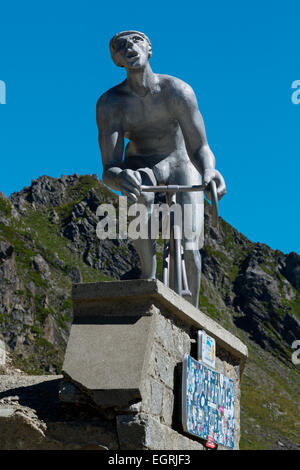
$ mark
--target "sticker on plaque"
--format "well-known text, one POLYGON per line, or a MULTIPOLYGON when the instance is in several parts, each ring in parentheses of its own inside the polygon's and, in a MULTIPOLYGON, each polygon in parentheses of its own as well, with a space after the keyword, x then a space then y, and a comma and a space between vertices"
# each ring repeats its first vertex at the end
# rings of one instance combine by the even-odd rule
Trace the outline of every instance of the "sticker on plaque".
POLYGON ((184 431, 188 433, 217 444, 230 448, 234 448, 234 404, 233 381, 222 374, 211 369, 188 355, 186 355, 183 362, 182 375, 182 423, 184 431))
POLYGON ((207 334, 204 330, 200 330, 202 331, 198 331, 198 338, 197 357, 198 361, 202 361, 203 362, 211 367, 215 368, 216 348, 216 344, 214 338, 213 338, 207 334))

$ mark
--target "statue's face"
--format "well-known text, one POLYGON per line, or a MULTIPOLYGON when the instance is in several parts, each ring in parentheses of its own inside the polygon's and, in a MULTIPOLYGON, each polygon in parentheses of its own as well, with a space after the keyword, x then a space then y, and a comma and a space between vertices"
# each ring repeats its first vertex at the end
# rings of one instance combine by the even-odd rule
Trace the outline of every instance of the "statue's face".
POLYGON ((148 41, 141 36, 136 33, 122 36, 118 37, 115 43, 115 57, 120 65, 128 69, 135 69, 145 67, 148 61, 150 56, 149 51, 149 45, 148 41))

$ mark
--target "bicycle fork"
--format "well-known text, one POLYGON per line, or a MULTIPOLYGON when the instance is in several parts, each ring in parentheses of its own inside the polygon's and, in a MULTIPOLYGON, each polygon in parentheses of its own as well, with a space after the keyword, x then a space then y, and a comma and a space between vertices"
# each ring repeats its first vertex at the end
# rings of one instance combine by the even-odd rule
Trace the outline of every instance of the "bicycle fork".
POLYGON ((166 243, 164 247, 163 266, 163 283, 172 288, 181 296, 187 296, 191 297, 191 293, 189 288, 184 257, 184 251, 181 242, 181 234, 180 227, 175 223, 174 212, 172 209, 172 205, 176 204, 176 193, 167 194, 168 203, 170 208, 170 240, 168 244, 166 243))

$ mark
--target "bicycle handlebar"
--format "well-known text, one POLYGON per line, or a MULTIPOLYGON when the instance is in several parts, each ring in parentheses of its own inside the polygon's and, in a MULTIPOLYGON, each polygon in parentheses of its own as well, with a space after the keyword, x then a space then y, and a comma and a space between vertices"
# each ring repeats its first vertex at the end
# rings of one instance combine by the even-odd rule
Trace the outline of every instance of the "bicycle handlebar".
MULTIPOLYGON (((147 186, 141 185, 141 192, 160 192, 171 193, 184 192, 203 191, 209 187, 202 185, 181 185, 151 186, 147 186)), ((212 225, 217 227, 218 221, 218 200, 216 184, 214 180, 211 180, 210 185, 209 183, 210 188, 212 207, 212 225)))
POLYGON ((185 192, 200 191, 204 191, 205 188, 204 185, 198 185, 184 186, 176 185, 156 186, 145 186, 141 185, 141 191, 144 192, 185 192))

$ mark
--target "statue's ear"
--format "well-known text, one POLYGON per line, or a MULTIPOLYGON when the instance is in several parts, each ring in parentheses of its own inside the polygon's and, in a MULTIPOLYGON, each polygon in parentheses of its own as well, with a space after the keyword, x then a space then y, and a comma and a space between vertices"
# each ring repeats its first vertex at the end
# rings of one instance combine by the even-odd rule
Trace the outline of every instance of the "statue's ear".
POLYGON ((152 56, 152 46, 149 46, 148 55, 149 60, 152 56))

